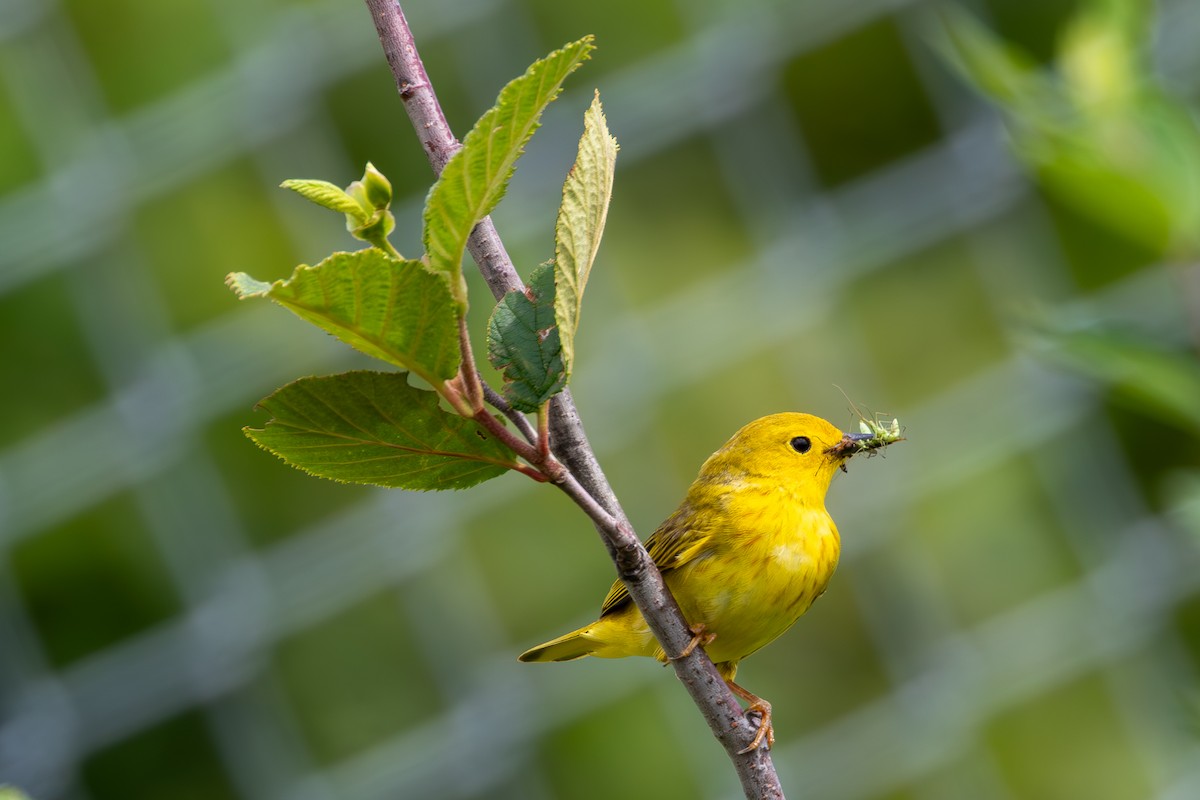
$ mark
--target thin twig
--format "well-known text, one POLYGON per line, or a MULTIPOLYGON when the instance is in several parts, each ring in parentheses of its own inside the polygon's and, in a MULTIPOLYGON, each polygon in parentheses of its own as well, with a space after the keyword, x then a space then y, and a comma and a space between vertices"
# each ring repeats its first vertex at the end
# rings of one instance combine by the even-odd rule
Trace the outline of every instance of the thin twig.
MULTIPOLYGON (((424 151, 436 176, 460 146, 450 129, 419 55, 402 10, 395 0, 366 0, 403 103, 424 151)), ((614 516, 624 520, 625 515, 588 442, 569 390, 565 390, 551 400, 551 428, 555 455, 572 470, 582 485, 614 516)), ((477 225, 468 240, 467 247, 497 301, 509 291, 524 291, 524 286, 491 220, 488 216, 477 225)))
MULTIPOLYGON (((514 434, 486 409, 480 409, 472 417, 483 426, 502 443, 519 457, 524 459, 537 468, 542 468, 545 463, 539 456, 539 449, 534 445, 526 442, 514 434)), ((547 479, 547 475, 542 475, 538 479, 543 481, 547 479)))
POLYGON ((486 402, 510 420, 529 444, 535 444, 538 438, 536 432, 529 422, 525 415, 513 408, 502 395, 497 392, 485 382, 483 386, 484 398, 486 402))
POLYGON ((556 457, 566 465, 589 493, 611 514, 618 519, 625 520, 625 514, 590 445, 569 388, 565 388, 561 393, 551 398, 549 423, 552 450, 556 457))
MULTIPOLYGON (((754 738, 755 729, 701 647, 686 657, 677 659, 693 636, 675 601, 624 514, 591 449, 569 392, 565 391, 552 400, 549 421, 554 453, 566 467, 550 477, 592 520, 634 602, 641 611, 679 677, 734 764, 747 798, 780 799, 784 796, 767 748, 762 747, 748 753, 738 753, 754 738)), ((410 30, 397 0, 366 0, 404 105, 436 175, 459 146, 446 121, 420 59, 410 30)), ((489 217, 481 222, 472 233, 467 246, 495 297, 524 288, 489 217)), ((551 457, 541 471, 560 464, 551 457)))

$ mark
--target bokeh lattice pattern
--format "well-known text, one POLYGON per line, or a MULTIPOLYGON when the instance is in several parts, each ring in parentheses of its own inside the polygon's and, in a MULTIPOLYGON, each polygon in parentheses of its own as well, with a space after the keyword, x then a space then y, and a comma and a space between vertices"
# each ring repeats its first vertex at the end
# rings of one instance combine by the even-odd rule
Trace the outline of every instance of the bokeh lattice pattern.
MULTIPOLYGON (((997 116, 950 74, 928 45, 929 3, 890 1, 560 3, 553 0, 424 0, 404 4, 451 122, 459 134, 533 58, 590 31, 601 49, 547 116, 495 221, 523 273, 550 256, 553 213, 586 105, 597 86, 622 149, 609 228, 584 311, 574 392, 605 467, 643 534, 670 511, 702 459, 745 421, 776 410, 809 410, 850 426, 848 397, 902 418, 910 441, 838 478, 828 498, 847 550, 829 593, 791 633, 743 665, 742 682, 775 703, 778 769, 795 796, 827 799, 1200 798, 1200 740, 1194 728, 1200 654, 1200 579, 1194 542, 1166 510, 1171 470, 1186 463, 1167 431, 1111 403, 1104 393, 1033 358, 1018 336, 1030 306, 1165 327, 1178 323, 1174 285, 1137 249, 1041 194, 1010 156, 997 116)), ((310 480, 250 446, 238 429, 263 422, 252 404, 288 379, 361 365, 353 354, 274 307, 235 301, 221 281, 233 269, 272 279, 352 243, 338 220, 275 187, 286 177, 320 177, 346 184, 372 159, 396 184, 399 249, 419 250, 419 210, 431 177, 401 109, 364 6, 340 0, 1 0, 0 10, 0 594, 0 777, 40 799, 728 798, 738 793, 730 769, 671 675, 647 661, 519 665, 515 654, 595 612, 612 571, 585 519, 553 492, 512 474, 468 493, 414 496, 310 480)), ((971 9, 1044 61, 1075 2, 980 0, 971 9)), ((1155 54, 1176 91, 1196 95, 1200 9, 1189 0, 1162 2, 1155 54)), ((479 281, 472 285, 476 330, 490 306, 479 281)))

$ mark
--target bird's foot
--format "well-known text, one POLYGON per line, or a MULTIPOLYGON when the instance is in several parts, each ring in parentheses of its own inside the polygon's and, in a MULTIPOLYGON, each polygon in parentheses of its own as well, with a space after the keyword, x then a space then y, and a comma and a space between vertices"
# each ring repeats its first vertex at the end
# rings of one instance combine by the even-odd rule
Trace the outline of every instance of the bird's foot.
POLYGON ((755 736, 747 747, 739 751, 739 754, 745 754, 758 749, 765 740, 768 749, 773 749, 775 739, 771 717, 771 705, 763 700, 748 707, 746 713, 750 715, 756 712, 761 716, 755 736))
POLYGON ((678 655, 669 660, 681 660, 688 657, 693 653, 697 646, 706 646, 716 639, 716 634, 709 632, 703 623, 699 623, 690 627, 693 637, 678 655))
POLYGON ((746 712, 747 716, 757 713, 760 718, 754 738, 747 747, 739 751, 739 754, 745 754, 756 750, 766 741, 768 749, 773 748, 775 741, 772 720, 772 708, 770 703, 742 688, 732 681, 726 680, 728 686, 735 695, 744 700, 749 704, 746 712))

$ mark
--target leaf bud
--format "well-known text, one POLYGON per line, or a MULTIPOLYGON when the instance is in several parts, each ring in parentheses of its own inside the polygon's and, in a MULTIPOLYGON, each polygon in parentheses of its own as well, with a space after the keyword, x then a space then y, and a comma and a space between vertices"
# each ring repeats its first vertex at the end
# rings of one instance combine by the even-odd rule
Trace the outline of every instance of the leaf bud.
POLYGON ((366 198, 373 209, 385 209, 389 207, 392 199, 392 187, 390 181, 368 161, 361 182, 364 188, 366 198))

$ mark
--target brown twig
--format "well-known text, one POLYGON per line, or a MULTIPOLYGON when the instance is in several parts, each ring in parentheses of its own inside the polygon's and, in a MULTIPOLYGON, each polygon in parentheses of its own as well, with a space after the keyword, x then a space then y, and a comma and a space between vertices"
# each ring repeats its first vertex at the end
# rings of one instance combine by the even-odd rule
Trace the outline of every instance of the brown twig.
POLYGON ((535 444, 538 438, 536 432, 530 424, 525 415, 511 407, 507 400, 493 389, 487 383, 483 383, 484 400, 511 421, 529 444, 535 444))
MULTIPOLYGON (((634 602, 641 611, 690 695, 734 764, 747 798, 780 799, 784 795, 767 748, 740 753, 757 732, 701 647, 678 659, 694 636, 662 578, 624 514, 591 449, 569 392, 565 391, 553 399, 547 421, 555 458, 540 453, 545 463, 536 466, 556 483, 592 520, 634 602)), ((451 132, 420 59, 410 30, 397 0, 366 0, 403 103, 436 175, 460 145, 451 132)), ((489 217, 474 228, 467 247, 496 298, 524 288, 489 217)))

